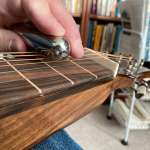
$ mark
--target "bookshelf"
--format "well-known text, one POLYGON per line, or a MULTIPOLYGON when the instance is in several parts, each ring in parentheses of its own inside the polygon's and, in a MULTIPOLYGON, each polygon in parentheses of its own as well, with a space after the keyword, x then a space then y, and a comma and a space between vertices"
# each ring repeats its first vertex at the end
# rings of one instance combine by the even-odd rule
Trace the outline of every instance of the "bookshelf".
MULTIPOLYGON (((106 10, 107 13, 105 15, 101 16, 99 15, 97 10, 95 10, 97 7, 98 9, 97 2, 96 6, 94 7, 94 12, 93 9, 93 1, 96 1, 96 0, 88 0, 88 9, 87 7, 88 22, 87 20, 88 26, 86 32, 88 33, 85 38, 86 43, 87 47, 97 50, 99 51, 100 50, 105 49, 105 46, 104 47, 102 46, 105 41, 103 43, 103 40, 105 40, 104 35, 106 32, 104 31, 108 30, 106 31, 110 30, 109 25, 109 24, 113 24, 112 31, 113 32, 111 36, 110 34, 109 37, 111 37, 113 38, 108 40, 110 41, 105 44, 105 45, 109 45, 110 42, 111 44, 107 47, 110 48, 111 46, 111 50, 108 52, 113 52, 118 45, 118 42, 116 42, 116 36, 118 39, 118 35, 117 35, 120 31, 119 32, 117 31, 121 29, 117 26, 121 26, 121 19, 118 14, 118 12, 116 16, 116 11, 117 8, 115 4, 115 8, 113 14, 111 10, 108 11, 110 11, 109 14, 106 10), (96 36, 89 39, 89 32, 91 30, 93 30, 92 33, 93 31, 92 35, 96 36), (96 25, 97 23, 96 27, 94 24, 94 27, 91 28, 91 22, 97 22, 96 25), (95 40, 97 38, 101 41, 96 44, 95 41, 95 40), (97 29, 99 31, 101 35, 96 34, 97 29), (95 45, 100 45, 98 46, 100 47, 95 49, 95 45), (106 27, 108 24, 108 29, 105 29, 105 25, 106 27), (97 24, 99 26, 96 30, 96 28, 97 24), (92 43, 93 44, 88 44, 92 42, 92 43), (91 45, 93 45, 93 46, 91 47, 91 45), (114 29, 115 28, 117 29, 114 29)), ((108 35, 106 36, 108 37, 108 35)), ((116 1, 117 3, 117 0, 116 1)))
POLYGON ((75 18, 80 18, 81 16, 81 14, 79 13, 72 13, 71 15, 75 18))
POLYGON ((114 22, 121 23, 121 18, 117 17, 101 16, 98 16, 94 14, 90 14, 90 19, 98 20, 103 21, 114 22))
POLYGON ((76 22, 80 27, 80 32, 82 40, 84 46, 86 46, 86 40, 87 36, 86 32, 88 29, 87 30, 88 26, 88 18, 87 13, 88 1, 90 0, 64 0, 65 6, 66 4, 66 9, 70 12, 76 22))
POLYGON ((90 20, 97 20, 99 22, 103 23, 108 24, 108 23, 121 24, 121 19, 118 17, 102 16, 98 16, 94 14, 91 14, 91 12, 92 0, 81 0, 82 2, 82 9, 81 13, 71 13, 77 23, 80 24, 80 32, 83 44, 86 48, 87 44, 88 36, 88 32, 89 28, 88 30, 90 20))

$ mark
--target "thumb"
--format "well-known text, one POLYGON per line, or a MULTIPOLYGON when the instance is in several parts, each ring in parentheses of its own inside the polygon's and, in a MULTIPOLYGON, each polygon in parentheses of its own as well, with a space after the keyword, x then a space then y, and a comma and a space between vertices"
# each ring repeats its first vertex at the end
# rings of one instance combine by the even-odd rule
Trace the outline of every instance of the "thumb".
POLYGON ((25 51, 26 49, 25 43, 24 42, 20 36, 15 33, 15 32, 3 29, 0 29, 0 51, 25 51))

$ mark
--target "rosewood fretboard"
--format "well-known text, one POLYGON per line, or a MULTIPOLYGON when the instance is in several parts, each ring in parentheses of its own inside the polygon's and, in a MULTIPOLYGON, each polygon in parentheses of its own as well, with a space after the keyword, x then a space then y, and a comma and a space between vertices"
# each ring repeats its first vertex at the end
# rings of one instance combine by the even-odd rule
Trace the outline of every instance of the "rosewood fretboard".
POLYGON ((76 59, 68 58, 67 60, 55 61, 51 61, 46 58, 35 53, 12 53, 8 54, 0 59, 0 118, 28 109, 32 107, 41 105, 57 99, 61 97, 67 96, 76 93, 80 90, 84 90, 113 79, 114 74, 111 70, 104 67, 99 56, 95 53, 86 49, 85 56, 81 59, 76 59))

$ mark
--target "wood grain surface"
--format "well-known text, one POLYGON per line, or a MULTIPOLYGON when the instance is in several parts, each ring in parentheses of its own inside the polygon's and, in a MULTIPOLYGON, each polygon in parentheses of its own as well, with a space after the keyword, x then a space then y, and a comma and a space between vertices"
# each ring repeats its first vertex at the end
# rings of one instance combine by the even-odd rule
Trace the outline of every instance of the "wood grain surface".
POLYGON ((117 77, 117 78, 112 81, 106 83, 86 90, 58 100, 59 101, 54 101, 44 105, 19 113, 0 120, 0 149, 5 150, 17 150, 28 149, 30 148, 58 130, 65 127, 84 116, 86 114, 102 104, 110 94, 114 88, 115 89, 116 89, 129 86, 132 84, 132 80, 126 77, 120 76, 117 77))
POLYGON ((78 92, 87 88, 91 88, 95 84, 101 84, 105 82, 113 79, 113 72, 102 65, 101 58, 100 60, 99 55, 93 54, 91 51, 81 59, 73 59, 71 58, 67 60, 57 61, 49 61, 42 56, 32 55, 31 54, 26 56, 20 55, 15 55, 16 58, 5 60, 1 59, 0 62, 0 118, 6 117, 6 116, 32 108, 49 102, 69 95, 78 92))

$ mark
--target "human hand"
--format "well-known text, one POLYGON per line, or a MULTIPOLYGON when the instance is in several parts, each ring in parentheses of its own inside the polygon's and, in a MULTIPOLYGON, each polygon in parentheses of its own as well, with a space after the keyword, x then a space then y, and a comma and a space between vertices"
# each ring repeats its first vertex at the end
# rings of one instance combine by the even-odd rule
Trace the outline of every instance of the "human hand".
POLYGON ((20 23, 27 21, 31 21, 38 30, 47 35, 61 36, 65 36, 66 39, 70 41, 71 47, 71 56, 78 58, 83 56, 83 52, 84 53, 82 44, 79 32, 75 22, 72 17, 65 9, 63 5, 60 0, 1 0, 0 3, 0 49, 3 50, 13 50, 24 51, 26 50, 26 46, 23 41, 21 37, 11 30, 9 30, 9 27, 15 24, 20 23))

